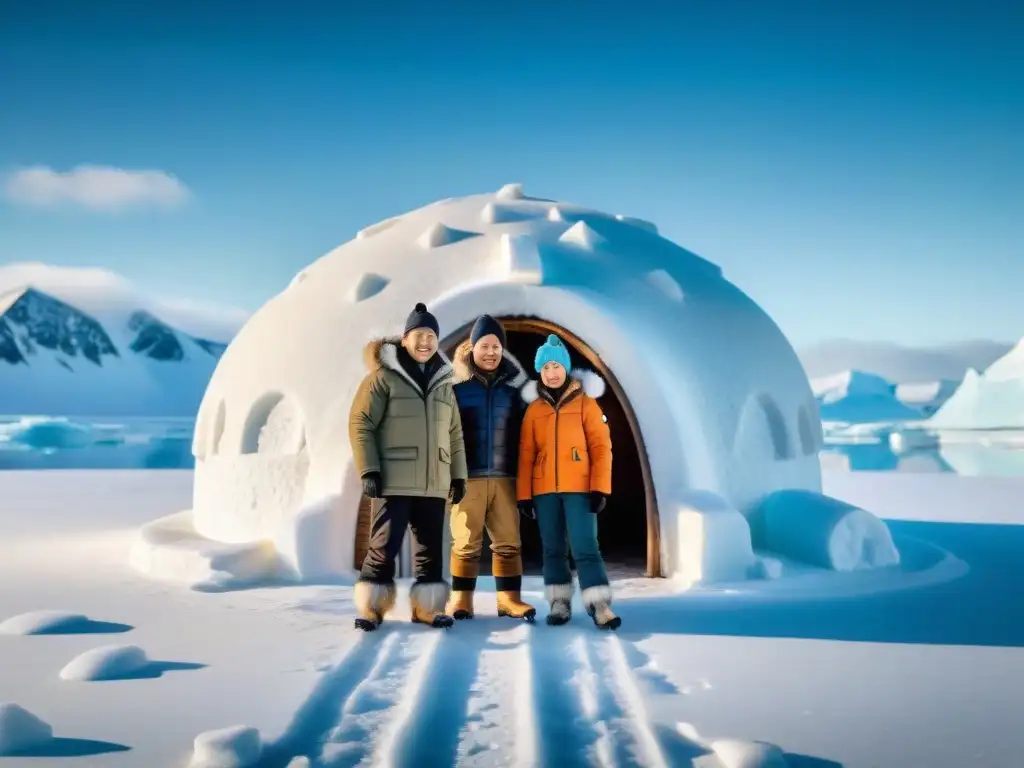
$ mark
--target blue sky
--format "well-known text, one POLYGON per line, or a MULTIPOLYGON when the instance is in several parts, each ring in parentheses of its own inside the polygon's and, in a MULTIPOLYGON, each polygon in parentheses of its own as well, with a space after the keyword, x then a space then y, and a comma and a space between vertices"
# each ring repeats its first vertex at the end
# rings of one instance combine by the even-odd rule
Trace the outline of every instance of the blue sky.
POLYGON ((666 236, 724 267, 726 275, 764 305, 798 346, 831 336, 925 344, 980 337, 1011 340, 1024 336, 1024 16, 1019 3, 787 2, 627 4, 563 2, 388 4, 249 3, 245 12, 218 3, 36 2, 9 0, 0 7, 0 174, 39 164, 64 172, 82 164, 165 171, 187 185, 191 200, 177 208, 141 207, 116 212, 0 201, 0 262, 26 260, 114 269, 150 292, 254 309, 288 283, 295 272, 372 222, 443 197, 492 190, 509 181, 522 181, 528 192, 654 220, 666 236))

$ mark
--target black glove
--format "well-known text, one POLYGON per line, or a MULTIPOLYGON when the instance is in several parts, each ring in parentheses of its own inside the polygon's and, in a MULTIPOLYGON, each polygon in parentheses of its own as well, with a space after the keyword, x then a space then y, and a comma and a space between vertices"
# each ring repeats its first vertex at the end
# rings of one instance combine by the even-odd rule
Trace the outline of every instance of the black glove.
POLYGON ((524 501, 519 501, 517 505, 519 514, 530 519, 536 519, 536 513, 532 500, 526 500, 524 501))
POLYGON ((459 504, 466 494, 466 481, 462 479, 455 479, 451 481, 450 490, 453 506, 459 504))
POLYGON ((596 515, 601 513, 606 508, 607 502, 607 496, 600 492, 591 492, 591 512, 596 515))
POLYGON ((362 482, 363 494, 367 497, 373 499, 381 498, 382 494, 383 482, 381 473, 376 471, 370 471, 362 476, 362 482))

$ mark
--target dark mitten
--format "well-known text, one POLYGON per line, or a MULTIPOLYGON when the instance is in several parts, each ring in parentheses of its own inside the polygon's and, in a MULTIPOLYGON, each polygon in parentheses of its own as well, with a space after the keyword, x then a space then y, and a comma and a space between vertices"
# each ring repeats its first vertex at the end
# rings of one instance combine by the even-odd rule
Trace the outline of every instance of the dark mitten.
POLYGON ((371 471, 362 476, 362 480, 363 494, 369 498, 374 499, 382 498, 383 480, 380 472, 371 471))
POLYGON ((591 492, 591 512, 594 514, 599 514, 606 508, 607 502, 607 497, 605 494, 598 492, 591 492))
POLYGON ((531 500, 526 500, 524 501, 519 501, 517 505, 519 514, 530 519, 536 519, 536 514, 534 506, 531 500))
POLYGON ((466 481, 462 479, 456 479, 451 481, 451 499, 453 504, 459 504, 466 494, 466 481))

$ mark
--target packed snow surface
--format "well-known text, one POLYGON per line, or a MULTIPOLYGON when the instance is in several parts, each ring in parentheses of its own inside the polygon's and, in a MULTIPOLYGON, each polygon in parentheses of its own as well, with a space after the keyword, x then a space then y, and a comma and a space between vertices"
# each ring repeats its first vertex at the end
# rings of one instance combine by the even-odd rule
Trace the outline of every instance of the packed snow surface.
MULTIPOLYGON (((131 641, 156 658, 179 662, 164 675, 78 686, 60 682, 56 673, 76 655, 111 641, 95 634, 54 637, 0 636, 0 697, 44 716, 62 738, 31 749, 31 765, 185 766, 193 754, 195 736, 241 722, 262 735, 262 765, 286 767, 305 756, 315 768, 362 764, 417 765, 426 748, 439 765, 480 766, 569 764, 714 766, 775 744, 791 768, 901 766, 1003 768, 1024 763, 1024 735, 1016 718, 1024 679, 1024 611, 1017 596, 1024 579, 1021 479, 902 475, 897 473, 825 474, 827 495, 883 515, 899 548, 969 564, 957 577, 831 598, 827 580, 805 595, 777 591, 788 579, 677 594, 667 580, 623 579, 614 581, 615 606, 624 627, 613 635, 596 632, 577 601, 573 621, 561 631, 545 626, 541 580, 526 576, 523 597, 539 607, 535 626, 496 618, 493 579, 481 578, 475 619, 441 633, 409 623, 407 581, 401 582, 395 614, 371 636, 352 632, 351 587, 343 584, 200 594, 138 577, 125 564, 138 524, 189 502, 190 472, 0 473, 0 497, 18 502, 0 505, 0 583, 19 587, 0 590, 0 616, 16 616, 50 605, 131 627, 131 641)), ((862 572, 879 581, 895 580, 909 565, 862 572)))

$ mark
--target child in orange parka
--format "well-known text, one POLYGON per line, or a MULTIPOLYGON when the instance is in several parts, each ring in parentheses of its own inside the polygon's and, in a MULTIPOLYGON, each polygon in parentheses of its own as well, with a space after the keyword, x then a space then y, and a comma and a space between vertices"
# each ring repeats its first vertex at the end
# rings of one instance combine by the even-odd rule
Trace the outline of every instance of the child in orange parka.
POLYGON ((618 629, 622 620, 611 611, 611 592, 597 537, 597 515, 605 508, 611 491, 612 451, 610 432, 602 411, 595 398, 603 394, 603 381, 594 374, 586 374, 587 387, 580 378, 570 376, 571 364, 569 353, 562 341, 553 333, 535 354, 535 368, 541 379, 523 387, 523 399, 529 403, 521 429, 517 484, 517 496, 521 514, 537 519, 543 546, 543 577, 549 606, 548 625, 563 625, 571 619, 572 577, 568 561, 567 540, 576 564, 582 601, 595 624, 602 629, 618 629))

